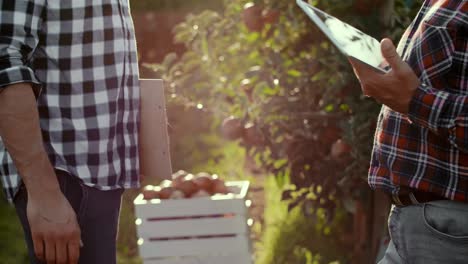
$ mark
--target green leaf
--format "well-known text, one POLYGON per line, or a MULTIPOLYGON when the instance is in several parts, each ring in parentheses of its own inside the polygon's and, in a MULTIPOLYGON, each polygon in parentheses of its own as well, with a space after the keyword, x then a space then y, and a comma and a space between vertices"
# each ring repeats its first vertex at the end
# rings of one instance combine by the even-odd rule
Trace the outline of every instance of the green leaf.
POLYGON ((340 109, 344 111, 348 111, 350 108, 348 104, 341 104, 340 107, 340 109))
POLYGON ((329 104, 325 107, 325 111, 328 112, 332 112, 334 110, 334 106, 331 104, 329 104))
POLYGON ((288 70, 287 73, 289 76, 296 77, 300 77, 302 76, 301 72, 300 72, 296 70, 292 69, 293 70, 288 70))
POLYGON ((275 169, 278 169, 282 167, 288 163, 288 160, 286 159, 279 159, 281 160, 276 160, 273 165, 275 169))
POLYGON ((254 43, 258 40, 260 36, 259 33, 255 32, 248 34, 246 39, 248 43, 254 43))
POLYGON ((208 46, 208 42, 206 36, 203 36, 201 44, 202 44, 202 48, 203 54, 207 56, 208 59, 210 59, 210 54, 208 46))
POLYGON ((271 96, 277 95, 280 91, 281 90, 277 87, 274 87, 274 88, 266 86, 267 87, 264 87, 262 91, 264 95, 271 96))
POLYGON ((162 63, 168 69, 176 62, 177 58, 177 54, 173 52, 172 52, 168 54, 167 54, 164 59, 162 63))

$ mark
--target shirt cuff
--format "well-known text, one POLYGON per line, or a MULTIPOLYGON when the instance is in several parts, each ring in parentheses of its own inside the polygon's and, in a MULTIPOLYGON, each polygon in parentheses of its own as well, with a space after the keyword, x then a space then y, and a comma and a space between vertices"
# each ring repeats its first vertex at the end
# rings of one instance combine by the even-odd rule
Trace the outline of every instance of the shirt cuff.
POLYGON ((422 83, 417 89, 414 94, 409 106, 409 111, 407 115, 410 122, 421 126, 429 129, 435 132, 437 132, 439 128, 439 118, 441 114, 443 108, 448 96, 448 94, 442 91, 432 88, 426 84, 422 83))
POLYGON ((35 75, 32 69, 26 66, 16 66, 0 70, 0 91, 7 86, 18 83, 32 83, 35 88, 39 88, 41 84, 35 75))

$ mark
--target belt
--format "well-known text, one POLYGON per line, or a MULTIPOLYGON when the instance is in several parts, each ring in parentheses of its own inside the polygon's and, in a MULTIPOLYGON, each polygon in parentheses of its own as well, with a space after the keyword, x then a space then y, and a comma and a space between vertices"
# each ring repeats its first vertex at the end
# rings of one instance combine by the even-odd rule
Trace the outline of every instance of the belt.
POLYGON ((444 197, 433 193, 420 191, 412 189, 403 189, 401 190, 400 190, 399 194, 389 194, 391 202, 398 206, 405 206, 426 203, 439 200, 450 200, 444 197))

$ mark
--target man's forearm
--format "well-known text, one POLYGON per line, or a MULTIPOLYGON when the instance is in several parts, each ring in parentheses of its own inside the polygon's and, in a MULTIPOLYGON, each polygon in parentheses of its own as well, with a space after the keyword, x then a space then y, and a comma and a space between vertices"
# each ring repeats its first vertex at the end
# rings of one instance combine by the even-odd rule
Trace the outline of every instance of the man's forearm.
POLYGON ((0 134, 5 146, 12 158, 29 192, 39 193, 50 190, 59 190, 58 183, 55 174, 45 151, 39 123, 39 117, 36 103, 33 91, 31 85, 27 83, 19 83, 3 88, 4 90, 0 92, 0 134))

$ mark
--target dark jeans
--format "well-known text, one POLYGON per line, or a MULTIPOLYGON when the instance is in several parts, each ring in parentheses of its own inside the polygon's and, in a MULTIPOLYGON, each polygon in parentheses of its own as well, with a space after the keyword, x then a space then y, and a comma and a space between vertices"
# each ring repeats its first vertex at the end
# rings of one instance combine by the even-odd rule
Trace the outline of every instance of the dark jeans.
MULTIPOLYGON (((118 223, 123 189, 108 191, 102 191, 82 184, 80 180, 62 171, 56 171, 61 189, 76 213, 81 231, 81 237, 84 245, 80 250, 79 264, 112 264, 116 263, 116 240, 118 227, 118 223)), ((26 213, 27 197, 27 192, 23 185, 14 200, 17 213, 22 224, 29 253, 32 264, 37 264, 42 263, 35 257, 31 234, 26 213)))

